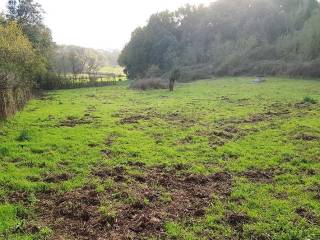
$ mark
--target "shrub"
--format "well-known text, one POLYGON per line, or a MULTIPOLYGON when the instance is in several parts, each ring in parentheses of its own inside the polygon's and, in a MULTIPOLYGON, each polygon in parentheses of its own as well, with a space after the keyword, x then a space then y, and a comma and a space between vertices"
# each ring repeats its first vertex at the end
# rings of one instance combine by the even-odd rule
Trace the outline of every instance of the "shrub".
POLYGON ((159 78, 151 78, 147 79, 143 79, 133 82, 130 86, 131 89, 141 90, 146 91, 144 90, 159 89, 164 89, 168 88, 168 85, 163 79, 159 78))
POLYGON ((307 97, 304 97, 303 102, 307 103, 316 104, 317 102, 315 99, 309 96, 305 96, 307 97))

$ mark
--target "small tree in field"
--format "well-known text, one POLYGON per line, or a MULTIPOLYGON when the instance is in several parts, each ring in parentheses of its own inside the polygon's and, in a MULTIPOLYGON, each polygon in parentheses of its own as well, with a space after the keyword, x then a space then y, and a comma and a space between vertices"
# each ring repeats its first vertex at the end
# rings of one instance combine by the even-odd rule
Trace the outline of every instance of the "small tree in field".
POLYGON ((181 75, 181 74, 179 69, 176 69, 172 71, 169 78, 170 81, 169 86, 170 91, 173 91, 174 89, 175 81, 179 79, 181 75))

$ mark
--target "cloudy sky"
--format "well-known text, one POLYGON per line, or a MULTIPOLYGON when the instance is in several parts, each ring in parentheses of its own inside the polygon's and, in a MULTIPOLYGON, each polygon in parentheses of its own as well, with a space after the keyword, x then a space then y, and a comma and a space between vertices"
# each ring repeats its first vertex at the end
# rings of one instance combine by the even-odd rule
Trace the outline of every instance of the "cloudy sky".
MULTIPOLYGON (((109 49, 120 49, 129 41, 131 32, 137 27, 145 24, 150 15, 157 12, 168 9, 173 10, 188 3, 193 4, 208 4, 214 0, 80 0, 36 0, 41 4, 46 12, 45 19, 45 23, 51 28, 53 35, 55 41, 60 44, 71 44, 94 48, 109 49)), ((7 0, 0 0, 0 11, 5 9, 7 0)))

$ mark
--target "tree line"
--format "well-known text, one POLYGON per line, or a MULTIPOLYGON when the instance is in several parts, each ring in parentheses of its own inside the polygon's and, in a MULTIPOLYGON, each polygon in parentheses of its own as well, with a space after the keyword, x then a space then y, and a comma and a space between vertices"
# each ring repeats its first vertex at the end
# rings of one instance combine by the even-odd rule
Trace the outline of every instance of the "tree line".
POLYGON ((151 16, 146 26, 137 28, 132 34, 130 41, 121 52, 119 59, 119 64, 124 67, 130 78, 143 78, 153 76, 167 76, 171 70, 177 68, 181 69, 181 80, 190 80, 207 77, 211 75, 251 75, 255 74, 270 75, 280 74, 287 75, 320 77, 320 13, 318 1, 314 0, 219 0, 207 6, 193 6, 187 5, 173 12, 166 11, 155 14, 151 16))

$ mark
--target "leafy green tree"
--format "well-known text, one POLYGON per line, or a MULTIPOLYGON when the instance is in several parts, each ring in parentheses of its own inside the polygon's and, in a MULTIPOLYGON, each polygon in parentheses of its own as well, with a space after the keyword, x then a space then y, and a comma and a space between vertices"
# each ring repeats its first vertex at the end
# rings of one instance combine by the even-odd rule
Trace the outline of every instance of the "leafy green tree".
POLYGON ((37 55, 30 42, 26 36, 23 33, 19 25, 15 22, 10 22, 4 25, 0 25, 0 68, 2 72, 10 73, 16 75, 9 84, 9 82, 5 83, 10 86, 20 86, 29 87, 34 86, 34 82, 32 80, 34 76, 42 72, 45 66, 36 58, 37 55))
MULTIPOLYGON (((319 11, 319 3, 315 0, 218 0, 207 6, 192 6, 188 5, 174 12, 165 11, 151 16, 147 26, 135 30, 130 41, 122 51, 119 58, 119 64, 124 66, 130 78, 141 78, 149 75, 151 67, 158 67, 163 74, 170 72, 172 66, 178 66, 183 70, 188 68, 193 69, 206 69, 206 74, 199 74, 205 76, 209 74, 274 74, 278 73, 285 74, 294 66, 299 67, 301 59, 310 60, 315 60, 319 57, 318 50, 318 35, 319 23, 316 12, 319 11), (281 64, 274 64, 275 61, 281 61, 281 64)), ((198 74, 190 79, 197 78, 198 74)), ((303 73, 308 74, 307 69, 303 73)))

